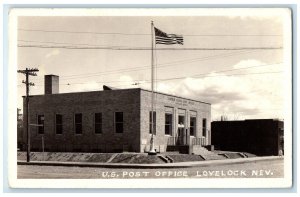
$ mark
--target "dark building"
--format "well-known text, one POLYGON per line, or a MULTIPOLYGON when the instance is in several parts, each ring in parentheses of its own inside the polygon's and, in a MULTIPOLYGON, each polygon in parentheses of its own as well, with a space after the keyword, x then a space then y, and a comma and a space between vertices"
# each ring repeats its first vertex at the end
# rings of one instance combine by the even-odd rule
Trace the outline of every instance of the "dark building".
POLYGON ((247 152, 255 154, 261 156, 274 155, 278 155, 283 154, 284 150, 284 125, 283 121, 270 119, 252 119, 254 120, 232 121, 213 121, 211 126, 212 130, 212 139, 211 141, 214 145, 216 149, 227 151, 234 151, 247 152))
MULTIPOLYGON (((99 91, 68 93, 59 93, 59 80, 58 76, 48 74, 45 78, 45 95, 32 95, 29 100, 29 113, 31 151, 41 151, 43 143, 46 151, 57 151, 68 152, 72 151, 85 152, 120 152, 125 151, 142 152, 146 152, 150 150, 151 128, 151 91, 138 88, 130 89, 115 89, 105 86, 103 91, 99 91)), ((154 141, 155 149, 160 152, 164 152, 171 147, 176 151, 176 146, 186 146, 190 151, 192 147, 199 147, 210 145, 210 139, 211 105, 207 103, 171 95, 155 92, 155 98, 153 118, 154 118, 154 141)), ((25 123, 27 119, 25 99, 24 100, 24 117, 25 123)), ((26 133, 23 137, 23 144, 26 144, 26 133)), ((24 124, 24 131, 26 131, 26 124, 24 124)))

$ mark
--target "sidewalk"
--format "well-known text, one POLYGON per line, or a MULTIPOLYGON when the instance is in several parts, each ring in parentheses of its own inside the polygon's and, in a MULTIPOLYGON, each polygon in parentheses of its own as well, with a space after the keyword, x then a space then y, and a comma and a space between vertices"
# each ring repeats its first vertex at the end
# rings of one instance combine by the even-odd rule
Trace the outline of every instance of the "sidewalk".
POLYGON ((20 165, 36 165, 55 166, 59 166, 82 167, 90 167, 113 168, 139 168, 143 169, 148 168, 179 168, 198 167, 211 166, 222 165, 226 165, 242 163, 246 163, 260 161, 283 160, 283 157, 275 156, 268 156, 267 157, 263 157, 241 158, 236 159, 216 160, 201 161, 187 162, 170 163, 160 164, 139 164, 117 163, 110 163, 88 162, 67 162, 45 161, 32 161, 28 163, 25 161, 18 161, 17 164, 20 165))

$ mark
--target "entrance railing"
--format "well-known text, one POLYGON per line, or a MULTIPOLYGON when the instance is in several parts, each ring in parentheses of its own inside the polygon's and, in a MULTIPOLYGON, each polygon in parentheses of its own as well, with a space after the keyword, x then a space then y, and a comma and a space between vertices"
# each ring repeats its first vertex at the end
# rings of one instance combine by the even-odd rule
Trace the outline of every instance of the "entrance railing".
MULTIPOLYGON (((178 136, 180 137, 169 137, 168 140, 167 145, 171 146, 175 146, 177 145, 179 146, 184 145, 188 145, 186 141, 186 140, 183 139, 185 138, 178 136)), ((205 137, 201 137, 199 138, 191 138, 191 142, 190 144, 192 145, 196 145, 207 146, 205 137)))
POLYGON ((191 144, 193 145, 197 145, 206 146, 207 145, 206 142, 206 138, 205 137, 202 137, 198 138, 192 138, 191 144))

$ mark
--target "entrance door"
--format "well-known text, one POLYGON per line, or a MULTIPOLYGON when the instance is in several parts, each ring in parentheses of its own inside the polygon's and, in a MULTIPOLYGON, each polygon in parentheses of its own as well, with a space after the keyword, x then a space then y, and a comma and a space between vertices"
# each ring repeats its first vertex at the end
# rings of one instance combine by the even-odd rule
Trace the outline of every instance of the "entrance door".
POLYGON ((185 143, 185 116, 181 115, 179 115, 178 118, 178 132, 177 145, 184 145, 185 143))

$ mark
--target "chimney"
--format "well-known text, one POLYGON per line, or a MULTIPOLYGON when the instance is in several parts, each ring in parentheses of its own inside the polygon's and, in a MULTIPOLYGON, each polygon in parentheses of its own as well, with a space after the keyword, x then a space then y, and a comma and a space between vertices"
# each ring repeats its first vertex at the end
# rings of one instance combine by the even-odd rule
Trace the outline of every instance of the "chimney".
POLYGON ((59 92, 59 76, 55 75, 46 75, 44 76, 45 88, 45 94, 58 94, 59 92))

